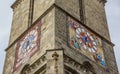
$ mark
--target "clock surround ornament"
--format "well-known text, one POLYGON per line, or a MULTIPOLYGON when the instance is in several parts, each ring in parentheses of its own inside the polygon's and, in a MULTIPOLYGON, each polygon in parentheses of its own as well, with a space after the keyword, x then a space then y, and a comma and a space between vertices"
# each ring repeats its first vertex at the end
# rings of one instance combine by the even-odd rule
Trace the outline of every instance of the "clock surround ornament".
POLYGON ((91 59, 91 60, 96 62, 103 66, 104 67, 106 66, 105 59, 104 60, 104 55, 102 47, 102 42, 101 38, 100 38, 87 29, 83 26, 70 17, 68 17, 68 25, 67 23, 68 29, 68 43, 70 47, 70 48, 75 49, 80 52, 84 55, 91 59))
POLYGON ((27 28, 29 29, 23 33, 24 34, 20 36, 21 38, 17 41, 16 45, 17 43, 16 50, 16 54, 14 55, 16 55, 14 63, 13 73, 15 71, 24 64, 27 63, 28 60, 39 50, 40 46, 40 35, 41 21, 38 22, 30 27, 31 28, 27 28))

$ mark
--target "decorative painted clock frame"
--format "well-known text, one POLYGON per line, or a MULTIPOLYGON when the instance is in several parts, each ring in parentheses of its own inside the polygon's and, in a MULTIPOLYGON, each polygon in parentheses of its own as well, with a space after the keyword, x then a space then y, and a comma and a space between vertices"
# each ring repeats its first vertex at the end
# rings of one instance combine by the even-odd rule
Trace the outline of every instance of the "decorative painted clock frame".
POLYGON ((80 24, 74 20, 70 17, 68 17, 68 22, 67 26, 68 25, 69 32, 69 36, 68 40, 69 38, 68 42, 69 46, 73 49, 77 49, 75 50, 79 51, 85 55, 89 58, 103 66, 104 66, 106 65, 103 52, 101 39, 90 31, 88 30, 80 24))
POLYGON ((39 50, 40 46, 40 33, 41 21, 38 22, 38 23, 30 27, 21 37, 16 44, 17 44, 16 51, 16 56, 14 64, 14 70, 13 68, 14 71, 18 68, 23 64, 27 62, 29 59, 30 58, 39 50))

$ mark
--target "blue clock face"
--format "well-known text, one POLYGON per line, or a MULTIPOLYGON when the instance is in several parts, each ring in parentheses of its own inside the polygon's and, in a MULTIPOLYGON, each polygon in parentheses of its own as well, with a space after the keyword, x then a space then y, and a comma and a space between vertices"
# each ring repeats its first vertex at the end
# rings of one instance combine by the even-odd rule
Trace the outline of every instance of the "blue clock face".
POLYGON ((21 37, 21 39, 20 37, 16 43, 16 47, 15 58, 14 64, 13 71, 14 72, 24 64, 26 64, 31 57, 35 55, 33 54, 37 54, 35 53, 39 50, 40 46, 40 36, 41 30, 40 32, 41 26, 41 21, 38 22, 30 27, 27 31, 25 31, 21 37))
POLYGON ((29 58, 30 58, 34 51, 35 52, 37 49, 38 45, 37 41, 38 37, 38 33, 37 29, 33 29, 35 30, 32 30, 26 34, 24 38, 20 41, 20 46, 18 50, 18 57, 17 62, 18 62, 22 61, 23 63, 29 58))
POLYGON ((23 51, 27 52, 28 48, 29 50, 31 46, 34 41, 35 37, 35 35, 31 35, 27 37, 22 45, 22 47, 23 51))
POLYGON ((38 35, 38 34, 37 30, 33 30, 27 34, 22 41, 21 41, 19 50, 20 50, 24 53, 30 52, 31 50, 37 46, 37 41, 36 43, 38 35))

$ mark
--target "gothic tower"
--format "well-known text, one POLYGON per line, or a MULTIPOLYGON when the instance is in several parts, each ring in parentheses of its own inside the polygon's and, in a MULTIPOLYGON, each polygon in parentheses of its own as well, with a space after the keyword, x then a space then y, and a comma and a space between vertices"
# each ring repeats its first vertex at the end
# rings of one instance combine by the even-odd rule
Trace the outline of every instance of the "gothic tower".
POLYGON ((12 6, 11 6, 13 10, 13 18, 9 44, 8 48, 4 51, 6 51, 6 56, 3 74, 118 74, 118 72, 113 49, 114 44, 111 42, 108 29, 105 12, 104 5, 105 7, 106 0, 16 0, 12 6))

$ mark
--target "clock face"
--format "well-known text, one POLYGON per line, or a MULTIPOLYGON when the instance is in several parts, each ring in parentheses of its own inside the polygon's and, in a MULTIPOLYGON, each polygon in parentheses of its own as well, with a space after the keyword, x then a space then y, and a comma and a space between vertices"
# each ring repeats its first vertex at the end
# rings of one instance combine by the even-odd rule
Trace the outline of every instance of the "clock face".
MULTIPOLYGON (((96 44, 97 44, 93 37, 90 33, 85 31, 83 28, 78 27, 77 26, 75 30, 76 34, 75 32, 76 36, 76 37, 79 41, 82 46, 83 44, 84 49, 87 49, 88 51, 93 53, 97 51, 97 47, 96 44)), ((75 27, 74 25, 73 27, 75 27)))
POLYGON ((25 32, 25 33, 19 41, 18 39, 16 51, 16 55, 14 67, 14 70, 21 66, 21 65, 25 63, 36 53, 39 48, 40 40, 40 34, 39 36, 40 32, 40 27, 41 23, 39 21, 37 24, 33 26, 25 32))
POLYGON ((71 47, 77 50, 78 51, 79 51, 91 59, 95 61, 104 66, 105 66, 104 55, 103 56, 103 51, 101 47, 102 47, 101 39, 95 35, 91 32, 89 31, 74 20, 70 18, 68 20, 69 34, 69 42, 68 42, 70 46, 71 47))
POLYGON ((17 62, 20 62, 22 59, 22 63, 26 62, 24 61, 26 60, 32 56, 32 52, 35 52, 37 50, 38 46, 37 40, 38 38, 38 32, 36 28, 35 30, 33 30, 29 32, 28 33, 20 42, 20 44, 19 42, 20 46, 18 52, 18 57, 17 62))
POLYGON ((38 33, 37 26, 36 28, 30 31, 19 41, 18 46, 19 44, 17 58, 16 63, 16 67, 20 66, 18 65, 24 63, 35 53, 33 52, 36 52, 38 48, 38 33))
POLYGON ((31 50, 37 46, 37 41, 36 43, 38 35, 38 34, 37 30, 32 30, 32 31, 28 33, 25 37, 20 43, 20 48, 18 49, 20 49, 24 52, 22 53, 30 52, 30 50, 31 50))

